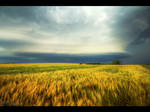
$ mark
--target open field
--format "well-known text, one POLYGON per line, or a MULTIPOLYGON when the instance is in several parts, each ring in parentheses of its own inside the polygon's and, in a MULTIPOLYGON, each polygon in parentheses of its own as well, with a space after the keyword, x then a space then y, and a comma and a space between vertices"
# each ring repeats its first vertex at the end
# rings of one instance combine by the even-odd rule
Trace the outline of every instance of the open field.
POLYGON ((20 106, 80 106, 128 106, 132 105, 141 106, 150 106, 150 65, 94 65, 61 63, 39 63, 37 64, 0 64, 0 105, 3 106, 7 105, 20 106))

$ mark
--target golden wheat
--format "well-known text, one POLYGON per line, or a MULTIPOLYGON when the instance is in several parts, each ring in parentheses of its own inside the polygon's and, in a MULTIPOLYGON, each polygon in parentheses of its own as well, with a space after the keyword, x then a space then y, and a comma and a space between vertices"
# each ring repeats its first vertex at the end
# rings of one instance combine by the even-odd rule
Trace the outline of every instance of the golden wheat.
MULTIPOLYGON (((21 73, 13 75, 6 75, 4 74, 0 75, 0 105, 9 105, 32 106, 89 106, 124 106, 137 105, 150 106, 150 70, 140 65, 97 65, 90 68, 66 69, 62 70, 50 71, 35 73, 30 73, 24 74, 21 73)), ((53 63, 51 64, 0 64, 0 67, 22 67, 26 66, 30 67, 31 66, 39 67, 56 66, 54 67, 61 66, 85 66, 90 67, 91 65, 67 64, 53 63)))

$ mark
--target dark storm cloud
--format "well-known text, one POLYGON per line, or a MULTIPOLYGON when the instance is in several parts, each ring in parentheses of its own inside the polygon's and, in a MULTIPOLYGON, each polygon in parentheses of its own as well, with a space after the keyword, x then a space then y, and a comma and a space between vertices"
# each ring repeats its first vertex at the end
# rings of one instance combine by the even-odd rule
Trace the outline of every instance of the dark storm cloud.
POLYGON ((20 25, 22 26, 26 24, 23 24, 26 23, 27 25, 27 23, 31 22, 38 21, 38 19, 35 15, 35 13, 37 9, 37 7, 13 7, 1 6, 0 9, 0 18, 1 16, 0 21, 1 19, 0 24, 1 26, 8 27, 8 26, 10 27, 14 27, 20 25))
MULTIPOLYGON (((9 23, 15 23, 15 25, 19 25, 18 24, 22 25, 26 25, 25 23, 30 23, 36 22, 37 24, 50 22, 46 16, 47 12, 46 6, 45 8, 37 6, 1 6, 0 9, 0 17, 1 17, 0 19, 4 21, 3 22, 2 22, 1 20, 1 24, 4 22, 5 24, 2 25, 6 26, 9 25, 9 26, 11 25, 7 24, 6 25, 5 21, 9 23), (24 23, 22 22, 26 22, 24 23)), ((52 8, 51 6, 50 9, 52 8)))
POLYGON ((138 36, 137 36, 135 40, 132 40, 134 41, 129 44, 132 45, 137 45, 145 43, 149 38, 150 40, 150 27, 147 28, 143 31, 140 32, 138 36))
POLYGON ((134 44, 144 42, 143 40, 145 40, 150 37, 149 35, 150 29, 149 31, 150 26, 149 28, 150 22, 150 17, 149 13, 150 11, 150 7, 142 7, 136 10, 131 10, 131 11, 127 9, 125 10, 123 14, 125 15, 118 17, 117 22, 118 20, 116 27, 115 26, 114 30, 119 30, 117 31, 116 32, 116 36, 120 36, 119 37, 124 39, 127 40, 132 40, 131 43, 132 44, 134 44))
POLYGON ((33 63, 34 62, 33 58, 32 60, 28 58, 20 57, 6 56, 0 56, 0 63, 33 63))
POLYGON ((16 19, 18 19, 18 17, 23 18, 30 19, 28 20, 33 20, 34 21, 36 19, 34 13, 37 9, 39 7, 33 7, 35 6, 30 7, 32 6, 26 7, 28 6, 24 7, 18 7, 20 6, 17 7, 13 6, 15 7, 9 6, 1 6, 0 9, 0 13, 1 15, 10 17, 16 19))
POLYGON ((17 60, 17 63, 18 62, 32 62, 30 63, 35 62, 56 62, 73 63, 89 63, 96 62, 109 63, 113 62, 111 61, 117 59, 122 59, 130 57, 129 56, 128 54, 118 53, 102 54, 103 55, 96 54, 98 55, 92 55, 86 54, 82 55, 76 54, 77 55, 66 54, 62 54, 46 53, 27 53, 19 52, 14 54, 14 57, 0 57, 0 59, 11 60, 13 60, 10 62, 14 62, 17 60), (18 59, 19 59, 18 61, 17 59, 18 59))
POLYGON ((144 26, 143 27, 142 29, 142 25, 145 25, 141 23, 146 22, 145 24, 147 24, 147 21, 149 25, 149 21, 148 21, 150 16, 149 15, 150 8, 148 7, 122 7, 115 17, 116 18, 114 18, 116 22, 114 24, 113 23, 111 27, 113 27, 113 33, 112 35, 116 36, 116 37, 124 39, 124 40, 135 39, 138 35, 143 30, 144 26))
MULTIPOLYGON (((150 7, 142 7, 144 8, 136 12, 129 16, 130 18, 130 20, 125 22, 125 24, 129 24, 130 25, 126 28, 130 28, 129 29, 131 32, 132 33, 135 35, 134 40, 133 39, 132 44, 139 44, 143 43, 148 39, 150 38, 150 16, 149 11, 150 13, 150 7), (139 21, 136 21, 137 20, 139 21)), ((132 38, 130 35, 129 36, 132 38)))
POLYGON ((133 19, 133 20, 138 19, 138 21, 136 25, 131 26, 133 30, 134 31, 134 29, 141 27, 142 28, 136 31, 135 32, 136 33, 138 34, 135 38, 131 43, 132 44, 136 44, 134 45, 139 44, 141 44, 148 40, 150 37, 150 16, 149 11, 150 13, 150 8, 148 7, 149 8, 144 8, 144 9, 136 13, 133 17, 131 16, 133 19))
MULTIPOLYGON (((24 27, 36 29, 41 30, 46 30, 50 32, 52 32, 50 31, 56 32, 57 28, 57 25, 53 23, 53 21, 49 18, 48 18, 46 14, 47 14, 47 9, 42 7, 32 6, 16 6, 18 7, 12 6, 14 7, 10 6, 1 6, 0 9, 0 26, 4 28, 9 28, 24 27)), ((28 33, 28 31, 25 32, 28 33)), ((50 9, 52 8, 51 6, 50 9)), ((34 38, 36 38, 35 36, 34 38)), ((30 31, 29 32, 30 34, 30 31)))
POLYGON ((110 27, 113 27, 113 33, 112 35, 121 40, 120 43, 124 43, 125 42, 127 43, 125 48, 127 52, 131 55, 129 58, 123 59, 124 64, 125 63, 136 64, 144 64, 144 63, 148 64, 149 63, 150 65, 150 58, 149 60, 150 54, 149 50, 150 46, 150 16, 149 11, 150 13, 150 7, 145 7, 147 6, 141 7, 143 6, 137 8, 131 7, 130 8, 122 7, 120 10, 120 14, 122 15, 116 16, 116 20, 117 22, 111 25, 113 26, 110 27))

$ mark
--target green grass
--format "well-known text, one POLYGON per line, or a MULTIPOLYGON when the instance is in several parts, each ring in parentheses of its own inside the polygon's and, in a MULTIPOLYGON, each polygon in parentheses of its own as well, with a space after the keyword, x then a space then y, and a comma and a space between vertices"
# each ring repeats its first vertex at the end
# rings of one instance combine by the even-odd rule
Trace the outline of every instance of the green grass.
POLYGON ((104 72, 102 71, 106 72, 115 73, 119 72, 118 68, 106 68, 98 71, 104 72))
POLYGON ((89 68, 93 68, 96 66, 92 66, 80 65, 81 66, 76 65, 74 66, 49 66, 43 67, 39 66, 41 67, 35 66, 27 66, 13 67, 0 67, 0 75, 7 75, 5 74, 9 75, 22 74, 39 73, 44 72, 48 72, 60 70, 64 70, 75 69, 80 69, 89 68))

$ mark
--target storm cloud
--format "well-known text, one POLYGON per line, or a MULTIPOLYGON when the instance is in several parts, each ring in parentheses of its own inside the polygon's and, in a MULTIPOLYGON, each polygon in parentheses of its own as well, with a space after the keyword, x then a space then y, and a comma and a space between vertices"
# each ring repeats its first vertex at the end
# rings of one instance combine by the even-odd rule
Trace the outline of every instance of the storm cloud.
POLYGON ((77 6, 71 7, 50 6, 52 7, 44 6, 45 7, 39 6, 8 6, 1 6, 0 9, 0 63, 7 63, 11 62, 15 63, 28 62, 70 62, 77 63, 96 62, 111 63, 112 60, 116 59, 120 59, 123 63, 136 64, 149 64, 150 62, 149 56, 150 56, 149 50, 150 40, 150 7, 148 6, 138 7, 140 6, 127 6, 123 7, 119 6, 109 7, 111 6, 105 7, 81 7, 77 6))
POLYGON ((17 53, 13 54, 14 55, 10 57, 6 56, 8 57, 0 57, 1 60, 0 61, 2 63, 11 63, 9 62, 13 63, 17 63, 15 62, 20 63, 18 62, 23 63, 31 63, 35 62, 33 63, 49 62, 55 62, 60 63, 58 62, 65 63, 96 63, 94 62, 103 63, 111 63, 112 60, 119 59, 123 59, 129 57, 129 55, 121 53, 104 54, 100 55, 82 54, 83 55, 73 54, 74 55, 68 54, 61 54, 45 53, 26 53, 21 52, 17 53))

